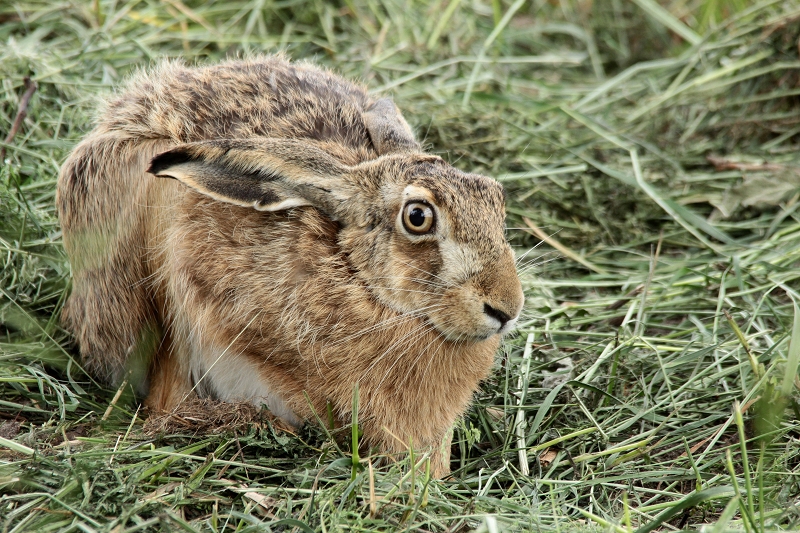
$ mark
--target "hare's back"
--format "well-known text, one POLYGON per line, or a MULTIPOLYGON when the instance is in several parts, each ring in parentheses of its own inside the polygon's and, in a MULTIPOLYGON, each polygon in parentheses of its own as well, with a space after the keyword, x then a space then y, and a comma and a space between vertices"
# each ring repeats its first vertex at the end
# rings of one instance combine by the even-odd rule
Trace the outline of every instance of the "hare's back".
POLYGON ((339 144, 342 148, 361 149, 368 147, 370 143, 362 115, 371 102, 363 88, 319 67, 303 63, 292 63, 278 55, 243 61, 238 60, 207 67, 188 67, 177 61, 163 62, 155 68, 135 76, 123 92, 110 100, 98 126, 102 130, 126 134, 138 138, 157 138, 180 142, 192 142, 206 139, 245 138, 257 136, 308 139, 339 144))

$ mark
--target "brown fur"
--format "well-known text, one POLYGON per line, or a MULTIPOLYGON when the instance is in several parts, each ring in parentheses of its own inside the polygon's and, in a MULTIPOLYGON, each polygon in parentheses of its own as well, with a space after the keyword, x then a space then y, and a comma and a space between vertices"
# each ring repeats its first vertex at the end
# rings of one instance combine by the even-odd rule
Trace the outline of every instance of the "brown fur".
POLYGON ((253 401, 274 398, 274 408, 300 420, 323 416, 330 403, 340 424, 348 422, 354 384, 360 389, 360 420, 366 442, 386 452, 402 452, 409 444, 431 450, 437 475, 448 472, 449 432, 454 420, 464 412, 479 382, 487 376, 500 338, 521 310, 522 296, 512 254, 503 236, 503 190, 491 179, 464 173, 421 151, 405 121, 389 100, 372 100, 362 88, 315 67, 268 57, 194 69, 170 62, 135 77, 124 92, 110 101, 95 130, 71 153, 59 176, 57 201, 74 277, 73 291, 64 309, 64 323, 75 335, 88 369, 114 384, 129 372, 146 374, 140 385, 150 407, 168 411, 193 395, 253 401), (428 202, 437 215, 431 234, 412 235, 403 228, 399 213, 408 200, 428 202), (264 393, 251 393, 252 383, 263 383, 264 393))

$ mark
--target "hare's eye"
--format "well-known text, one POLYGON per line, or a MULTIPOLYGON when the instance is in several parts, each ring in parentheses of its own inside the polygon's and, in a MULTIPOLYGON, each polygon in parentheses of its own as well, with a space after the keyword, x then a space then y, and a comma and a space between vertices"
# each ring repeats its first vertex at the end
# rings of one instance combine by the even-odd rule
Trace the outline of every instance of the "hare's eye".
POLYGON ((410 202, 404 207, 403 216, 403 224, 406 230, 413 234, 424 234, 430 232, 433 227, 434 219, 434 213, 431 207, 425 203, 417 202, 410 202))

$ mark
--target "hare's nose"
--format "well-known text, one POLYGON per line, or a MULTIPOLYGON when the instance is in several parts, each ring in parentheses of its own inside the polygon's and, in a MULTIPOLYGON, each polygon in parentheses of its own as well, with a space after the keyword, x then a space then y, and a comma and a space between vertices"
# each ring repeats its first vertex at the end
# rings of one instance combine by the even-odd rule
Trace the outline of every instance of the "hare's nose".
POLYGON ((483 310, 485 314, 494 319, 500 322, 500 330, 511 320, 511 316, 505 312, 493 307, 486 303, 484 303, 483 310))

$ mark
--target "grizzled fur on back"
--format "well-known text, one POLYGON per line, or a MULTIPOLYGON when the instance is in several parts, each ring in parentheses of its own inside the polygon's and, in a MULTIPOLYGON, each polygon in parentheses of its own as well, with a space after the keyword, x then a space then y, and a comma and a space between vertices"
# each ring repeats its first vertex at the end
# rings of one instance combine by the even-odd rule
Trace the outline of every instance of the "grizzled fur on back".
POLYGON ((76 338, 85 367, 111 385, 130 379, 153 410, 170 410, 195 395, 264 404, 295 426, 331 408, 338 425, 349 421, 354 384, 359 386, 363 441, 386 452, 402 452, 410 442, 431 452, 436 476, 448 472, 449 430, 468 405, 479 382, 488 375, 501 336, 513 327, 524 303, 513 254, 504 237, 504 197, 501 185, 488 177, 466 173, 423 151, 391 99, 369 97, 364 88, 317 67, 272 56, 195 68, 171 61, 135 75, 124 90, 108 100, 94 130, 70 153, 59 174, 56 199, 74 284, 63 311, 63 322, 76 338))
POLYGON ((282 137, 323 141, 328 145, 363 152, 365 158, 376 157, 364 123, 363 112, 371 102, 363 87, 356 85, 315 66, 289 62, 278 55, 249 61, 237 61, 204 68, 190 68, 177 61, 163 63, 151 72, 139 74, 128 85, 125 92, 107 103, 108 111, 99 122, 97 131, 117 131, 142 139, 167 139, 181 143, 218 138, 282 137))

